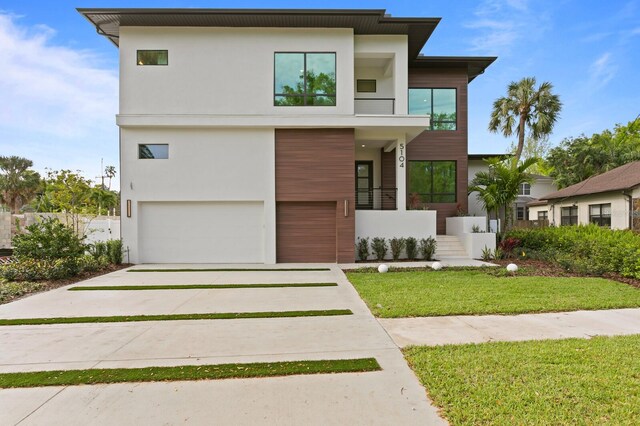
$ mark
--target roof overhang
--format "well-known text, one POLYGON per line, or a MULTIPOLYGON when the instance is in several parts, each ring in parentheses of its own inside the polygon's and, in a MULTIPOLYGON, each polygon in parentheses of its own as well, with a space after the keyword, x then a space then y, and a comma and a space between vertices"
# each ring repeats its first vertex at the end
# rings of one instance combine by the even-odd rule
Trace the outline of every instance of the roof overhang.
POLYGON ((476 77, 481 74, 483 74, 487 67, 493 63, 498 57, 484 57, 432 56, 423 56, 421 55, 410 61, 410 67, 417 68, 431 68, 435 69, 442 68, 451 69, 453 68, 466 69, 468 76, 468 81, 470 82, 476 77))
POLYGON ((386 14, 384 9, 210 9, 195 9, 99 8, 95 9, 77 8, 79 12, 96 27, 97 32, 106 37, 117 46, 121 26, 224 27, 278 28, 353 28, 356 35, 408 35, 408 56, 415 59, 424 45, 440 21, 440 18, 426 18, 392 17, 386 14))

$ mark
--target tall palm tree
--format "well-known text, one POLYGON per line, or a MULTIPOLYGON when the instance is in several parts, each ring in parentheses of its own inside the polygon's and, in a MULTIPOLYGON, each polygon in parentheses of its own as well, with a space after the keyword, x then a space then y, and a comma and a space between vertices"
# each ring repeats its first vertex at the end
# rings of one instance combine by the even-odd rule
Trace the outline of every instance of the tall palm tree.
POLYGON ((538 162, 538 158, 530 158, 517 165, 513 164, 509 164, 509 160, 502 160, 499 158, 493 158, 485 160, 489 167, 488 171, 478 172, 470 183, 468 190, 469 193, 478 192, 477 198, 483 205, 490 218, 492 211, 505 224, 505 228, 509 226, 508 220, 511 216, 508 212, 518 196, 520 186, 524 183, 532 183, 533 179, 527 171, 530 167, 538 162))
POLYGON ((111 188, 111 186, 112 178, 116 176, 116 168, 113 166, 106 166, 105 169, 104 174, 105 172, 105 176, 109 178, 108 189, 109 191, 111 188))
POLYGON ((518 144, 513 160, 513 164, 518 164, 523 151, 526 129, 535 140, 550 134, 562 108, 562 104, 558 95, 552 93, 553 85, 546 81, 536 88, 536 78, 527 76, 518 82, 511 82, 508 87, 506 97, 501 97, 494 101, 489 127, 490 131, 495 133, 500 132, 506 137, 510 137, 515 132, 518 137, 518 144))
POLYGON ((0 200, 9 207, 12 213, 18 213, 21 207, 31 201, 37 193, 41 184, 40 175, 35 171, 30 169, 33 165, 32 161, 18 156, 0 156, 0 200))

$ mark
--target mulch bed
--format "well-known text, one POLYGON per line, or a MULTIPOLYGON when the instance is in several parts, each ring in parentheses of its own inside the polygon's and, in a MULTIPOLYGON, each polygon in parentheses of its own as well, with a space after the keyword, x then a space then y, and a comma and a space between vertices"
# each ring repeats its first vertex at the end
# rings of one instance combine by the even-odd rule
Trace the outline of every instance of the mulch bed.
POLYGON ((109 265, 100 271, 88 272, 84 272, 74 277, 61 280, 51 281, 44 281, 36 282, 37 286, 31 290, 14 297, 7 298, 3 300, 0 300, 0 304, 3 304, 18 300, 35 294, 51 290, 64 286, 86 280, 95 277, 113 272, 130 267, 133 264, 122 264, 120 265, 109 265))
MULTIPOLYGON (((498 260, 492 260, 491 262, 504 267, 511 263, 517 264, 520 269, 518 273, 520 275, 530 275, 556 277, 587 277, 586 275, 568 271, 556 264, 532 259, 502 259, 498 260)), ((597 277, 600 277, 620 282, 639 288, 640 288, 640 280, 632 278, 624 277, 618 274, 610 273, 606 273, 597 277)))

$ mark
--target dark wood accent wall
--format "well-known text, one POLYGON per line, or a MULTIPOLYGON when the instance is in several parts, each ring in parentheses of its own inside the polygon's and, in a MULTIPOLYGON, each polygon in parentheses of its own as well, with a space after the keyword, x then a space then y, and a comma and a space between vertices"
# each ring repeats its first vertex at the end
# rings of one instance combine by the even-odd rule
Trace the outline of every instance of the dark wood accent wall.
POLYGON ((396 154, 395 149, 389 152, 385 152, 383 147, 381 150, 381 184, 384 189, 396 188, 396 154))
POLYGON ((407 144, 407 160, 455 160, 457 164, 457 203, 435 203, 429 204, 430 208, 437 211, 437 232, 443 235, 446 231, 446 217, 455 216, 457 212, 458 206, 465 211, 468 209, 468 199, 467 192, 468 182, 467 178, 468 170, 468 96, 467 92, 468 78, 467 69, 437 69, 409 68, 409 88, 457 88, 457 122, 455 131, 425 131, 407 144))
MULTIPOLYGON (((339 262, 353 262, 355 258, 354 248, 355 240, 355 181, 354 168, 355 160, 354 129, 277 129, 275 133, 275 160, 276 202, 335 202, 336 254, 335 258, 339 262), (348 204, 348 212, 345 218, 345 199, 348 204)), ((308 243, 311 251, 315 241, 309 239, 308 243)))
POLYGON ((298 262, 326 262, 330 263, 336 261, 336 202, 276 202, 276 232, 277 258, 277 263, 298 262))

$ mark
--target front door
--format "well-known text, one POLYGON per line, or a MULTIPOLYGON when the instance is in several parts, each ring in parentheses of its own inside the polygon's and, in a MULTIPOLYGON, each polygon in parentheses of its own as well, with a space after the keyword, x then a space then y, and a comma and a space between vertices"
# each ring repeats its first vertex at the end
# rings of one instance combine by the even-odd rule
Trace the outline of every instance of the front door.
POLYGON ((373 209, 373 161, 356 161, 355 165, 356 183, 356 209, 373 209))

